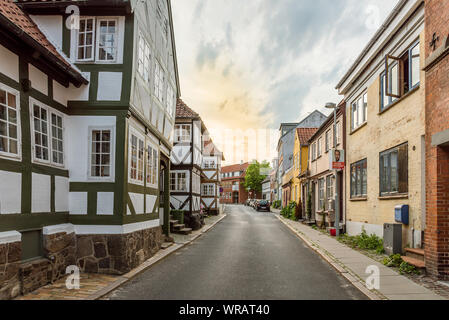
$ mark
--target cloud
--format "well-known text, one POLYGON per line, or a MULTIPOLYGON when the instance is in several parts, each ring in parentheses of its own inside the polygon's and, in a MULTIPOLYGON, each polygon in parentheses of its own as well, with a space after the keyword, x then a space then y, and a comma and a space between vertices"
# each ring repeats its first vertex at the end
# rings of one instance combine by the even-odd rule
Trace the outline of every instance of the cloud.
MULTIPOLYGON (((315 109, 328 113, 322 107, 327 102, 341 100, 334 87, 355 59, 397 2, 389 0, 276 0, 254 0, 250 1, 232 0, 181 0, 172 2, 173 8, 181 87, 184 99, 189 101, 191 107, 200 114, 209 129, 214 128, 237 130, 278 128, 280 122, 290 122, 299 120, 315 109)), ((228 148, 228 159, 236 159, 233 148, 228 148)), ((259 160, 270 159, 274 154, 260 155, 259 160)), ((216 141, 220 137, 212 136, 216 141)))

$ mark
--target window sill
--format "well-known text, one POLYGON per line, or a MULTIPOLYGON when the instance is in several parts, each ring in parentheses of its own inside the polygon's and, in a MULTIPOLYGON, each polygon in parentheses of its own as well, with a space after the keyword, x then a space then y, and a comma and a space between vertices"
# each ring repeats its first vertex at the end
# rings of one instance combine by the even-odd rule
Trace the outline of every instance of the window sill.
POLYGON ((379 111, 378 115, 381 115, 386 112, 393 107, 403 101, 411 95, 420 89, 420 84, 407 93, 400 98, 393 102, 389 105, 384 108, 384 109, 379 111))
POLYGON ((407 194, 398 194, 396 195, 387 195, 379 196, 378 199, 381 200, 387 200, 404 199, 408 199, 409 197, 409 195, 407 194))
POLYGON ((353 135, 354 134, 366 126, 367 126, 368 122, 366 122, 364 123, 355 129, 352 130, 349 135, 353 135))
POLYGON ((359 202, 366 201, 369 199, 366 197, 353 197, 355 198, 351 198, 350 201, 353 202, 359 202))

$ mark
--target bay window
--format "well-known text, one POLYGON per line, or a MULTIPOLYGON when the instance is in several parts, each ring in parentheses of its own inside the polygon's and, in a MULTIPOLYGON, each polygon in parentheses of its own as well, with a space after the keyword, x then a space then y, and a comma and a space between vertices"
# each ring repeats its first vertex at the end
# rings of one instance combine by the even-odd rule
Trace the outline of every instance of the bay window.
POLYGON ((174 142, 181 143, 190 143, 191 141, 191 126, 188 124, 184 125, 175 125, 175 135, 174 142))
POLYGON ((202 187, 202 196, 215 196, 215 184, 203 184, 202 187))
POLYGON ((49 163, 60 166, 64 166, 64 157, 63 116, 50 108, 41 104, 36 102, 32 102, 31 116, 32 122, 32 135, 34 160, 40 162, 49 163))
POLYGON ((184 172, 171 172, 170 175, 170 187, 171 191, 180 192, 187 192, 187 174, 184 172))

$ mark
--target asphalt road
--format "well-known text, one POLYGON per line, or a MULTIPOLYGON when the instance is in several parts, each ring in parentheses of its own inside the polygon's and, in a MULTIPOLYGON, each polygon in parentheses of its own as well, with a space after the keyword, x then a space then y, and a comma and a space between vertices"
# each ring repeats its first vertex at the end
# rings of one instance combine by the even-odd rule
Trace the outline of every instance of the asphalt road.
POLYGON ((259 213, 250 208, 239 206, 227 206, 228 216, 207 233, 191 244, 185 247, 141 274, 112 293, 109 299, 162 300, 265 300, 301 300, 305 299, 332 300, 368 299, 313 251, 309 248, 277 219, 270 213, 259 213))

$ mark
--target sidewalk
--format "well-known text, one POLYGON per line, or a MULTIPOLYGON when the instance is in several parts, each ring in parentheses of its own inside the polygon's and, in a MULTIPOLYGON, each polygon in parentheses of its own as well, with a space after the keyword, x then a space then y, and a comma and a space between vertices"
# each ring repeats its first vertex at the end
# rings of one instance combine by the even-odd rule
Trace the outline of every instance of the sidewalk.
POLYGON ((138 267, 126 274, 121 276, 94 274, 80 274, 80 290, 71 290, 67 289, 65 283, 66 279, 65 277, 53 283, 43 287, 31 293, 24 296, 20 296, 15 300, 95 300, 100 299, 123 284, 149 268, 153 265, 197 239, 207 232, 223 219, 226 217, 226 213, 218 216, 212 216, 205 219, 205 226, 201 229, 193 232, 189 235, 184 235, 170 234, 174 239, 174 244, 165 249, 161 249, 158 253, 138 267))
POLYGON ((390 268, 339 242, 335 239, 319 231, 313 229, 299 222, 286 219, 279 214, 279 210, 272 209, 276 217, 290 229, 310 247, 319 254, 355 286, 368 296, 371 300, 446 300, 441 296, 436 294, 430 290, 419 285, 406 277, 399 274, 390 268), (369 290, 366 286, 365 281, 370 274, 365 273, 368 266, 375 266, 379 268, 380 272, 380 286, 379 290, 369 290))

